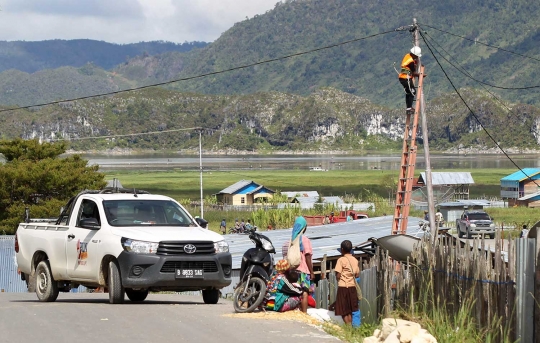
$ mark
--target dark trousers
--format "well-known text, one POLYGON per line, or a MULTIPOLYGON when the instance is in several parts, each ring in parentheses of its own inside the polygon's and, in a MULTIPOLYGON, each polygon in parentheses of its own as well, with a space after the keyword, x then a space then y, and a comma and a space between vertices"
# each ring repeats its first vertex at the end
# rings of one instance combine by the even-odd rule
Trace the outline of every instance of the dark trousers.
POLYGON ((412 106, 416 93, 416 89, 414 83, 412 79, 406 79, 400 78, 399 80, 401 84, 404 88, 406 94, 405 97, 406 104, 406 108, 412 108, 412 106))

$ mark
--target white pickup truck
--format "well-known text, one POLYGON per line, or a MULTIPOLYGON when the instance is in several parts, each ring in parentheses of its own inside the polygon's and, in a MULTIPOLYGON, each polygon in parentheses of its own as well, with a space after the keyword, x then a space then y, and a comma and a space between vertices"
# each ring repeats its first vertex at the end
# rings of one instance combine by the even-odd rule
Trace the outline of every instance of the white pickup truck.
POLYGON ((199 218, 194 218, 176 201, 168 197, 135 190, 111 188, 98 191, 84 191, 69 201, 58 219, 47 222, 28 219, 18 227, 15 239, 16 258, 23 279, 27 281, 30 290, 34 288, 40 301, 55 301, 60 291, 67 291, 80 285, 92 288, 102 287, 108 289, 110 303, 123 303, 126 294, 131 301, 143 301, 150 291, 195 291, 202 290, 203 302, 213 304, 219 301, 219 290, 231 283, 231 256, 228 245, 221 235, 205 229, 207 222, 199 218))

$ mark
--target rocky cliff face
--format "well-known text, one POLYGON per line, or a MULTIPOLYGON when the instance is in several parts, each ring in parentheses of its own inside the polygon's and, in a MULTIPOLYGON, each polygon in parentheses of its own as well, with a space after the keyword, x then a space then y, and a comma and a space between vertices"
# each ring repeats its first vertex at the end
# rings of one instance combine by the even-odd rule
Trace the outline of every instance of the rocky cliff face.
MULTIPOLYGON (((399 148, 404 129, 405 115, 399 111, 377 106, 362 98, 330 88, 315 91, 307 97, 274 92, 237 96, 209 96, 154 89, 83 101, 71 102, 41 108, 5 112, 0 121, 3 138, 21 137, 27 139, 37 138, 43 141, 58 139, 72 140, 72 147, 77 150, 122 148, 135 149, 182 149, 198 146, 198 136, 191 130, 181 131, 186 128, 203 127, 205 131, 205 148, 250 150, 265 149, 329 150, 334 149, 353 150, 386 147, 399 148), (90 137, 123 135, 122 136, 94 139, 86 139, 90 137), (133 135, 133 133, 163 132, 160 134, 133 135)), ((516 105, 511 108, 497 104, 480 93, 471 93, 470 105, 479 121, 503 147, 536 148, 540 143, 540 110, 530 106, 516 105)), ((449 96, 433 100, 427 107, 430 141, 435 149, 450 149, 457 146, 490 148, 494 146, 475 117, 456 99, 449 96)))

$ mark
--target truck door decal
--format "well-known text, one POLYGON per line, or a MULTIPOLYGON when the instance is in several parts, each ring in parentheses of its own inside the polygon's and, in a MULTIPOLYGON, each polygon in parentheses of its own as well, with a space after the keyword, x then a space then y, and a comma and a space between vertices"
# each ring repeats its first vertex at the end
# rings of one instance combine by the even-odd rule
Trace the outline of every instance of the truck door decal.
POLYGON ((88 243, 84 242, 80 242, 80 240, 78 240, 77 245, 77 261, 78 265, 86 265, 88 256, 87 247, 88 243))

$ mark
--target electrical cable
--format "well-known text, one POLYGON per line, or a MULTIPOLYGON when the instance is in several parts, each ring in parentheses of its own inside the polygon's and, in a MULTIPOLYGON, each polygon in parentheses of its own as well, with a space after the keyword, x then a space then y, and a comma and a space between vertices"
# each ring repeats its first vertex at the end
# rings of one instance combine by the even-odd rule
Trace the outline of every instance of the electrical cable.
MULTIPOLYGON (((473 80, 479 82, 482 88, 489 94, 500 104, 507 109, 508 112, 513 115, 514 118, 519 119, 519 115, 513 111, 498 97, 486 87, 481 84, 486 84, 473 78, 467 70, 457 62, 454 62, 460 67, 458 67, 448 59, 439 51, 432 45, 433 50, 439 54, 444 60, 455 68, 463 74, 473 80)), ((444 51, 451 59, 456 60, 446 49, 431 36, 426 32, 424 30, 424 34, 430 38, 427 40, 433 43, 440 47, 440 49, 444 51)), ((538 134, 538 130, 534 131, 538 134)), ((423 38, 426 39, 426 37, 423 38)))
MULTIPOLYGON (((454 66, 452 62, 451 62, 447 59, 441 54, 439 52, 439 55, 460 72, 464 75, 473 80, 481 84, 494 88, 508 90, 522 90, 540 88, 540 84, 539 86, 516 87, 504 87, 490 84, 483 81, 477 79, 473 77, 470 73, 466 71, 464 67, 460 65, 461 69, 454 66)), ((451 56, 451 54, 446 51, 439 43, 435 43, 443 50, 449 55, 451 56)), ((432 37, 426 32, 423 33, 428 36, 431 40, 436 42, 433 37, 432 37)))
POLYGON ((390 30, 387 31, 338 43, 310 50, 261 61, 249 64, 216 71, 183 78, 166 81, 143 86, 136 87, 128 89, 102 93, 98 94, 78 97, 70 99, 60 100, 53 101, 39 104, 29 105, 14 108, 2 109, 1 108, 0 113, 10 111, 45 106, 62 103, 99 97, 124 93, 153 87, 166 85, 183 81, 191 80, 238 70, 244 69, 255 66, 278 61, 316 52, 333 48, 367 39, 394 32, 397 30, 390 30))
POLYGON ((491 45, 475 40, 462 36, 431 26, 427 24, 422 24, 420 25, 425 26, 444 33, 470 41, 476 43, 489 47, 493 48, 510 53, 516 55, 534 60, 539 61, 540 61, 540 59, 538 58, 533 57, 514 52, 503 48, 491 45))
POLYGON ((460 98, 480 126, 487 135, 494 143, 501 152, 511 161, 513 165, 521 171, 527 178, 533 182, 540 188, 540 185, 527 174, 523 170, 506 152, 500 145, 483 125, 479 119, 467 103, 450 78, 447 73, 444 69, 425 38, 423 33, 420 30, 419 32, 428 48, 439 66, 444 74, 456 93, 460 98))

